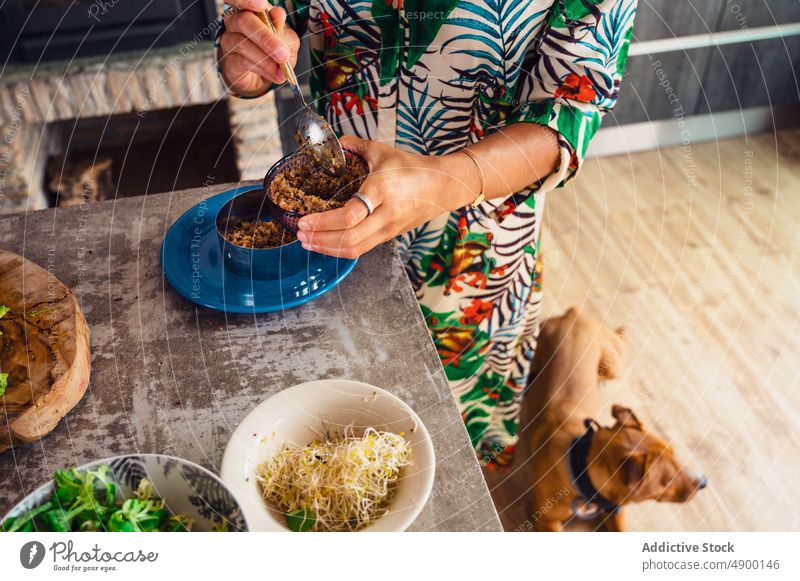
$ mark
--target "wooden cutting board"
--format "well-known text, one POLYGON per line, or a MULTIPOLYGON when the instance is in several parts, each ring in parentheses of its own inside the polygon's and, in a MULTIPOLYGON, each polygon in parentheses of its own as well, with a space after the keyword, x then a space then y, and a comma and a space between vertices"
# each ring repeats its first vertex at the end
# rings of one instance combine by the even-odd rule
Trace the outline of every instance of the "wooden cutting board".
POLYGON ((39 440, 55 428, 58 423, 82 398, 88 385, 90 372, 90 352, 89 329, 73 293, 48 271, 21 256, 0 249, 0 304, 11 308, 0 320, 0 372, 8 374, 7 387, 4 396, 0 398, 0 453, 13 447, 39 440))

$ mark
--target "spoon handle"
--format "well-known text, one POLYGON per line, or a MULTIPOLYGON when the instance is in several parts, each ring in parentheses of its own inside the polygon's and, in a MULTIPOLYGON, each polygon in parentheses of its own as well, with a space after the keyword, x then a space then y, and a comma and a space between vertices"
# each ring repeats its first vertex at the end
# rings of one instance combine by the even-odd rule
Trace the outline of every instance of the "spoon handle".
MULTIPOLYGON (((296 75, 288 61, 286 61, 279 64, 279 65, 296 98, 297 97, 305 104, 296 75)), ((271 19, 266 12, 262 11, 254 12, 259 19, 270 27, 273 33, 277 35, 277 31, 271 19)))

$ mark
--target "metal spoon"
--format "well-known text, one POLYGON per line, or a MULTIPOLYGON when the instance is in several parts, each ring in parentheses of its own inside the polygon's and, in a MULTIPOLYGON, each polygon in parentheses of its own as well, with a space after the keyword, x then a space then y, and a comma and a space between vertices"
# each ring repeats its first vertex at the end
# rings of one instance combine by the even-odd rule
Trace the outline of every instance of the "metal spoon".
MULTIPOLYGON (((343 175, 346 163, 344 153, 341 144, 329 124, 323 117, 316 113, 306 104, 293 69, 288 62, 282 62, 280 66, 295 98, 298 109, 295 136, 297 143, 302 147, 306 147, 318 164, 322 166, 328 174, 339 177, 343 175)), ((277 34, 274 24, 266 12, 256 12, 257 16, 277 34)))

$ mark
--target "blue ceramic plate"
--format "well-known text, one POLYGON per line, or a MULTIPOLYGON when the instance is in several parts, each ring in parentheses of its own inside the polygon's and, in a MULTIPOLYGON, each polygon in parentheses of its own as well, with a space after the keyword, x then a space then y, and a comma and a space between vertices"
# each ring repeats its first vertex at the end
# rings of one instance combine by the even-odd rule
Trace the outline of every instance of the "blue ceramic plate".
POLYGON ((223 192, 196 205, 176 220, 167 233, 161 246, 161 264, 166 279, 176 292, 194 303, 212 309, 233 313, 260 313, 278 311, 295 307, 312 300, 332 289, 352 271, 356 261, 336 258, 305 251, 303 260, 294 265, 282 265, 283 276, 275 279, 260 280, 237 274, 225 267, 214 220, 220 209, 231 197, 261 186, 246 186, 223 192))

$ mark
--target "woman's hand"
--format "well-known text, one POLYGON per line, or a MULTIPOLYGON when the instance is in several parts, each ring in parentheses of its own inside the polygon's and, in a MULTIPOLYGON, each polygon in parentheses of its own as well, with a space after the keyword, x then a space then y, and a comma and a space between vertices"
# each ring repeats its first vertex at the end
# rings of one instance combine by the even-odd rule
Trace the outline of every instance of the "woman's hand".
POLYGON ((306 249, 338 257, 355 258, 376 246, 416 227, 443 213, 465 206, 476 197, 480 188, 480 178, 472 161, 464 153, 437 157, 405 152, 379 143, 346 135, 341 140, 344 148, 360 155, 368 162, 370 173, 359 191, 373 203, 374 213, 369 217, 366 205, 357 198, 350 199, 342 208, 304 217, 299 222, 298 238, 306 249))
POLYGON ((225 24, 226 30, 220 39, 222 75, 228 85, 239 94, 244 96, 262 93, 270 83, 280 84, 286 80, 278 63, 289 62, 293 67, 296 62, 300 42, 296 33, 286 25, 286 14, 283 9, 276 7, 269 9, 271 5, 268 0, 225 0, 228 4, 239 10, 229 11, 225 16, 225 24), (270 9, 268 14, 275 26, 277 34, 273 33, 269 26, 260 20, 253 12, 270 9))

